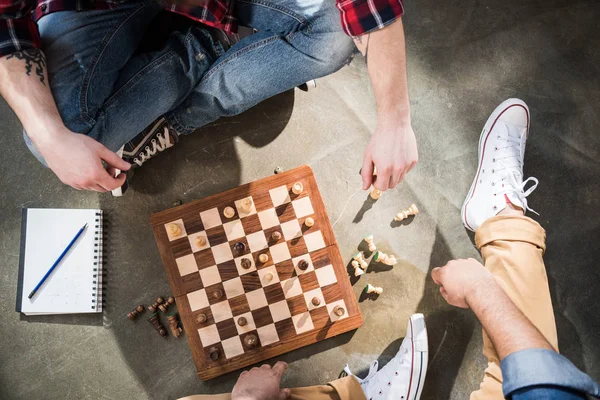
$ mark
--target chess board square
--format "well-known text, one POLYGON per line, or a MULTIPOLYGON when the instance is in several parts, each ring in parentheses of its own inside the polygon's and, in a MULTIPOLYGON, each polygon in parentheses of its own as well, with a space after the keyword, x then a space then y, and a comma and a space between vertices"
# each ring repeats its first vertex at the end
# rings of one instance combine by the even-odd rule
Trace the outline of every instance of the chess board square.
POLYGON ((223 285, 227 298, 231 298, 244 294, 244 288, 243 288, 241 279, 238 277, 233 279, 223 282, 223 285))
POLYGON ((223 351, 224 349, 225 357, 229 359, 244 353, 244 350, 239 336, 236 336, 229 339, 222 341, 223 351))
POLYGON ((258 274, 260 282, 262 286, 268 286, 279 282, 279 277, 277 272, 277 268, 273 265, 268 267, 258 270, 258 274), (270 281, 266 279, 266 274, 272 274, 272 278, 270 281))
POLYGON ((269 190, 269 191, 272 202, 275 207, 288 203, 291 201, 290 195, 288 190, 286 186, 285 185, 269 190))
POLYGON ((251 311, 246 295, 242 294, 233 298, 228 299, 230 307, 234 316, 238 316, 251 311))
POLYGON ((256 252, 268 248, 267 241, 263 231, 258 232, 247 235, 246 239, 247 239, 249 247, 252 252, 256 252))
POLYGON ((302 289, 298 277, 293 277, 281 282, 281 286, 284 294, 286 298, 290 298, 302 294, 302 289))
POLYGON ((233 259, 234 258, 230 247, 229 243, 223 243, 213 247, 211 249, 216 264, 220 264, 233 259))
POLYGON ((299 276, 299 278, 302 288, 304 292, 315 289, 319 287, 319 283, 315 271, 311 271, 303 274, 299 276))
POLYGON ((190 293, 204 288, 199 272, 196 272, 182 277, 180 281, 180 285, 181 293, 190 293))
POLYGON ((317 288, 303 293, 306 304, 308 308, 308 310, 312 310, 326 305, 325 300, 323 296, 323 294, 320 288, 317 288), (320 304, 315 306, 312 302, 313 298, 317 298, 320 300, 320 304))
POLYGON ((234 260, 231 260, 224 263, 217 265, 219 272, 222 281, 226 281, 230 279, 232 279, 238 276, 239 276, 236 265, 234 260))
POLYGON ((330 265, 331 265, 331 261, 329 257, 329 250, 326 246, 325 248, 311 252, 311 258, 313 262, 313 266, 317 269, 330 265))
POLYGON ((274 324, 271 324, 264 326, 257 329, 257 333, 259 337, 261 344, 263 347, 268 345, 279 341, 279 337, 276 329, 274 324))
POLYGON ((264 230, 265 236, 267 239, 269 245, 271 246, 278 243, 282 243, 284 241, 283 234, 279 225, 276 226, 271 228, 268 228, 264 230), (274 232, 279 232, 281 236, 279 240, 273 240, 272 236, 274 232))
POLYGON ((263 287, 262 286, 259 276, 258 271, 254 271, 247 274, 241 276, 241 281, 243 286, 243 290, 246 292, 250 292, 263 287))
POLYGON ((296 333, 293 321, 291 318, 289 318, 281 321, 275 322, 275 326, 280 340, 290 339, 296 336, 296 333))
POLYGON ((198 333, 203 347, 206 347, 219 342, 221 340, 216 325, 210 325, 203 328, 198 329, 198 333))
POLYGON ((303 313, 308 311, 307 305, 304 297, 301 293, 301 295, 292 297, 286 300, 288 304, 288 307, 292 316, 303 313))
POLYGON ((211 305, 218 303, 226 299, 225 293, 224 291, 223 284, 221 282, 208 286, 203 289, 205 289, 208 301, 211 305))
POLYGON ((241 220, 237 220, 231 221, 224 224, 223 225, 224 230, 228 241, 231 241, 243 237, 245 234, 243 226, 241 220))
POLYGON ((209 303, 205 289, 201 289, 187 294, 188 300, 190 307, 191 311, 193 311, 208 307, 209 303))
POLYGON ((293 265, 292 260, 291 259, 280 263, 276 265, 277 272, 279 277, 279 281, 283 281, 291 278, 296 276, 295 269, 293 265))
POLYGON ((288 260, 292 257, 291 256, 288 248, 287 243, 283 242, 284 243, 279 243, 270 247, 271 256, 272 256, 273 263, 277 264, 283 261, 288 260))
POLYGON ((268 286, 263 289, 268 302, 270 304, 281 301, 285 300, 285 296, 283 292, 283 290, 280 284, 275 284, 277 285, 272 285, 268 286))
POLYGON ((258 337, 257 332, 258 331, 255 330, 244 333, 240 335, 240 339, 244 348, 245 353, 246 352, 254 350, 259 349, 262 347, 262 343, 260 341, 260 337, 258 337), (251 335, 256 337, 258 343, 254 346, 247 346, 245 342, 246 338, 251 335))
POLYGON ((295 219, 281 224, 281 228, 285 239, 287 241, 289 241, 295 238, 302 236, 302 233, 298 220, 295 219))
POLYGON ((246 217, 241 220, 244 230, 246 234, 249 234, 261 231, 263 229, 260 222, 259 217, 257 214, 253 214, 246 217))
POLYGON ((267 304, 267 306, 251 311, 255 322, 255 326, 260 327, 265 326, 274 322, 271 313, 270 309, 267 304))
POLYGON ((194 322, 199 328, 209 326, 207 325, 212 325, 215 323, 210 310, 210 307, 208 307, 192 312, 192 317, 194 322), (206 318, 206 322, 200 322, 199 317, 202 313, 206 318))
POLYGON ((228 301, 226 300, 215 304, 211 305, 211 311, 215 322, 220 322, 229 319, 233 318, 232 312, 228 301))
POLYGON ((175 260, 181 277, 198 271, 198 268, 194 256, 191 254, 183 257, 178 258, 175 260))
POLYGON ((247 333, 251 331, 256 330, 256 326, 252 315, 249 311, 248 313, 243 314, 235 318, 235 324, 238 334, 242 334, 247 333), (240 327, 239 322, 238 322, 240 318, 245 318, 246 320, 246 325, 240 327))
POLYGON ((200 269, 206 268, 212 266, 216 264, 215 260, 213 256, 213 253, 210 248, 208 249, 202 250, 193 254, 196 264, 199 270, 200 269))
POLYGON ((237 200, 235 201, 235 205, 239 215, 241 219, 242 218, 252 215, 257 213, 256 208, 256 207, 252 198, 252 196, 250 196, 243 199, 237 200), (247 199, 250 199, 252 202, 252 204, 249 211, 244 210, 242 206, 242 202, 247 199))
POLYGON ((330 320, 327 308, 325 307, 320 307, 309 311, 312 319, 313 325, 316 330, 320 330, 324 328, 331 323, 330 320))
POLYGON ((310 331, 314 329, 314 327, 311 316, 309 312, 304 312, 306 313, 299 314, 292 316, 292 320, 297 334, 299 334, 310 331))
POLYGON ((207 236, 206 231, 201 231, 196 233, 195 233, 188 236, 188 238, 192 252, 197 252, 206 249, 210 247, 210 244, 207 236), (204 238, 205 244, 200 246, 198 242, 199 238, 204 238))
POLYGON ((256 266, 253 257, 247 255, 235 258, 235 262, 238 273, 240 276, 251 272, 256 271, 256 266), (249 260, 251 264, 250 268, 246 269, 243 268, 241 264, 243 259, 247 259, 249 260))
POLYGON ((216 323, 216 326, 221 340, 225 340, 238 335, 234 319, 227 319, 227 320, 216 323))
POLYGON ((316 232, 305 235, 304 234, 304 238, 306 245, 308 251, 311 252, 325 247, 325 245, 323 237, 321 231, 316 232))
POLYGON ((287 301, 283 300, 275 303, 269 304, 269 310, 270 308, 272 318, 274 322, 278 322, 291 317, 291 315, 287 301))
POLYGON ((234 256, 235 257, 239 257, 245 255, 249 255, 251 252, 246 237, 243 237, 229 242, 229 244, 232 252, 234 256), (243 246, 238 244, 242 242, 243 246))
POLYGON ((348 314, 347 309, 345 303, 343 299, 336 301, 326 305, 331 321, 334 322, 348 317, 348 314), (336 306, 341 306, 345 311, 344 315, 341 316, 341 317, 334 313, 333 311, 336 306))
POLYGON ((205 230, 203 225, 199 213, 186 214, 188 215, 183 216, 183 222, 187 233, 190 234, 196 233, 205 230))
POLYGON ((246 293, 246 298, 248 303, 251 310, 257 310, 264 307, 268 307, 268 303, 264 292, 261 288, 253 291, 246 293))
POLYGON ((336 284, 332 284, 327 286, 321 287, 322 292, 325 300, 327 304, 329 304, 341 299, 342 299, 342 292, 340 291, 340 287, 336 284))
POLYGON ((209 242, 210 246, 215 246, 227 242, 227 236, 225 232, 223 225, 215 227, 209 229, 205 231, 209 242))
POLYGON ((200 275, 204 286, 210 286, 215 284, 221 282, 221 279, 217 266, 210 266, 212 267, 205 268, 200 270, 200 275))
POLYGON ((304 255, 297 257, 293 258, 292 261, 297 275, 301 275, 310 272, 314 270, 314 267, 311 259, 310 254, 304 254, 304 255), (308 267, 304 270, 300 269, 298 266, 301 261, 305 261, 308 263, 308 267))
POLYGON ((266 268, 274 265, 273 260, 272 262, 272 257, 269 250, 265 249, 252 254, 254 260, 258 270, 266 268), (266 254, 268 258, 268 260, 264 263, 261 262, 259 258, 261 254, 266 254))
POLYGON ((316 269, 315 272, 320 286, 325 286, 330 285, 337 282, 337 277, 336 279, 335 271, 332 265, 328 265, 321 268, 316 269))
POLYGON ((179 219, 166 224, 164 224, 164 225, 169 241, 173 241, 181 238, 187 236, 187 233, 182 219, 179 219), (169 227, 170 225, 174 225, 178 227, 181 231, 182 232, 176 235, 171 234, 169 227))
POLYGON ((305 242, 304 237, 300 237, 296 238, 288 242, 288 246, 291 256, 295 258, 308 253, 305 242))
POLYGON ((184 237, 182 237, 177 240, 173 241, 171 244, 171 250, 174 258, 178 258, 189 254, 192 254, 192 250, 189 241, 184 237))
POLYGON ((265 229, 273 227, 279 225, 279 220, 276 213, 274 208, 271 208, 264 211, 259 212, 258 215, 262 228, 265 229))
POLYGON ((288 222, 293 220, 297 220, 296 214, 295 214, 293 206, 290 204, 285 204, 275 208, 278 219, 281 223, 288 222))
POLYGON ((293 201, 292 202, 293 207, 297 218, 301 218, 309 215, 314 214, 314 211, 309 197, 304 197, 293 201))
POLYGON ((213 208, 199 213, 205 229, 206 230, 213 228, 217 226, 222 225, 222 223, 219 212, 217 208, 213 208))

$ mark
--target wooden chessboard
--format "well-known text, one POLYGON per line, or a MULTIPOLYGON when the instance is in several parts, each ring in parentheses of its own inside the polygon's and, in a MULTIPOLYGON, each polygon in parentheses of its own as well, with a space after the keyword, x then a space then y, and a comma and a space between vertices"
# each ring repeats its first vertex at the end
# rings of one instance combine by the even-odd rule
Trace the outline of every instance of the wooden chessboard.
POLYGON ((328 217, 311 168, 304 166, 272 176, 187 204, 151 215, 151 224, 192 352, 200 379, 206 380, 357 328, 363 321, 328 217), (297 195, 291 191, 291 186, 300 181, 305 189, 297 195), (252 208, 244 212, 241 202, 250 196, 252 208), (232 218, 225 218, 223 211, 229 205, 236 213, 232 218), (314 225, 309 228, 303 223, 308 216, 314 219, 314 225), (260 254, 267 254, 270 258, 264 264, 259 261, 260 254), (283 237, 275 242, 271 236, 277 230, 283 237), (252 345, 247 344, 248 336, 258 340, 252 345), (175 236, 171 232, 173 223, 177 228, 175 236), (245 326, 239 323, 242 316, 245 320, 245 326), (207 239, 198 241, 199 235, 207 239))

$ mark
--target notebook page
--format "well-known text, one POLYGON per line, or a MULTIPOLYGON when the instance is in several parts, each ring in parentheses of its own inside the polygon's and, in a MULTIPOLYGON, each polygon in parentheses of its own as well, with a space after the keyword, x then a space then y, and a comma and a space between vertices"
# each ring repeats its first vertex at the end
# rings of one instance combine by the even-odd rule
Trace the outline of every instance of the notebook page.
POLYGON ((92 309, 94 288, 94 247, 97 225, 96 214, 100 210, 66 209, 29 209, 27 213, 25 255, 23 282, 23 291, 21 311, 26 314, 96 313, 96 308, 92 309), (26 298, 86 222, 88 226, 63 259, 32 299, 26 298))

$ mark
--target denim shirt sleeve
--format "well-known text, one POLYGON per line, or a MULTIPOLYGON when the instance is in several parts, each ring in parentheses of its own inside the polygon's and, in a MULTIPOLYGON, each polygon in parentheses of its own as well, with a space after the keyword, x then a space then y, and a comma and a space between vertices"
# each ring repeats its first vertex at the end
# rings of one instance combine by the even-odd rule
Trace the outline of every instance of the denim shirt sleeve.
POLYGON ((600 398, 600 387, 587 375, 579 370, 565 357, 551 350, 545 349, 526 349, 511 354, 502 361, 501 366, 503 377, 503 392, 505 397, 510 398, 518 392, 523 395, 524 389, 531 388, 549 390, 553 387, 559 389, 566 389, 600 398))

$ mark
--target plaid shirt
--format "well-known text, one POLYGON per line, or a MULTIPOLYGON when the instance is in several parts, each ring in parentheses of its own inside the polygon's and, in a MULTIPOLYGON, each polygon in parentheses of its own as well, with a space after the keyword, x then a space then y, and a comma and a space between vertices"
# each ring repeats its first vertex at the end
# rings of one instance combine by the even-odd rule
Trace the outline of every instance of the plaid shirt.
MULTIPOLYGON (((43 16, 53 12, 71 10, 79 11, 117 8, 118 4, 112 0, 0 0, 0 57, 8 55, 14 52, 30 48, 39 48, 41 43, 37 25, 35 21, 43 16)), ((356 37, 377 29, 380 29, 393 22, 403 14, 402 0, 337 0, 337 6, 341 13, 341 21, 343 29, 348 35, 356 37)), ((203 23, 230 32, 235 32, 237 28, 236 19, 234 15, 234 0, 207 0, 203 6, 189 7, 181 5, 167 5, 166 10, 181 14, 203 23)))

